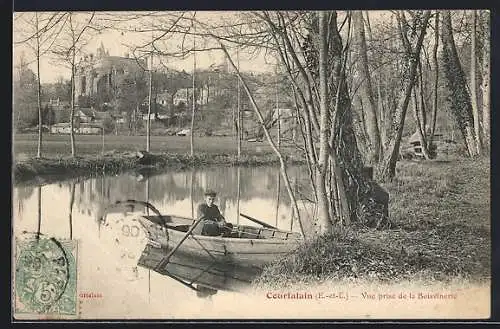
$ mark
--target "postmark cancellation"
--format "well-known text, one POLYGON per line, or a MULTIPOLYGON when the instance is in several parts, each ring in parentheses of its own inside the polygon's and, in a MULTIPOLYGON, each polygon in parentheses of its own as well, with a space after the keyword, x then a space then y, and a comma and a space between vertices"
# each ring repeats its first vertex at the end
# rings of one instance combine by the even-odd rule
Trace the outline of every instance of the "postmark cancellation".
POLYGON ((42 237, 15 237, 15 267, 13 291, 14 297, 14 314, 17 318, 31 315, 54 318, 77 315, 77 240, 58 240, 54 238, 42 237))

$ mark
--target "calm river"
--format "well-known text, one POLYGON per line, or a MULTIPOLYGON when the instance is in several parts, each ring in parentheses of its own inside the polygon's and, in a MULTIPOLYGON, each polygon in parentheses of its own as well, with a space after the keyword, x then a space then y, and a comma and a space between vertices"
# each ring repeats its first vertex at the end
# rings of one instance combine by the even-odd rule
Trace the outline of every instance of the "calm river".
MULTIPOLYGON (((277 168, 270 167, 248 168, 221 167, 202 170, 163 173, 151 176, 145 173, 129 173, 117 176, 105 176, 86 179, 78 179, 41 186, 15 186, 13 193, 13 224, 14 236, 19 236, 28 232, 58 239, 77 241, 77 294, 79 314, 83 318, 193 318, 242 317, 242 309, 231 307, 232 301, 240 300, 250 281, 258 272, 225 268, 216 264, 193 264, 184 258, 183 267, 170 269, 180 278, 196 287, 198 291, 171 277, 162 275, 136 264, 146 244, 145 234, 131 222, 126 224, 115 219, 129 217, 142 209, 117 209, 110 212, 107 226, 100 225, 98 219, 104 208, 118 200, 132 199, 151 202, 162 214, 172 214, 191 217, 198 203, 203 200, 203 191, 208 188, 218 191, 217 203, 228 222, 256 225, 237 214, 242 213, 286 230, 301 231, 297 222, 292 220, 292 210, 285 186, 277 168), (229 313, 219 314, 223 308, 229 313)), ((307 171, 302 168, 290 168, 289 175, 295 188, 307 178, 307 171)), ((299 206, 308 216, 306 202, 300 201, 299 206)))

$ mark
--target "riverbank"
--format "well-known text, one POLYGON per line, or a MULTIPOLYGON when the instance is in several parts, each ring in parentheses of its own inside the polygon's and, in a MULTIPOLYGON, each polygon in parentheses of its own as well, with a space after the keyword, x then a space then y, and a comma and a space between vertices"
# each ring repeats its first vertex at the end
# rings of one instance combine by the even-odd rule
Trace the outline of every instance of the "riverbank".
MULTIPOLYGON (((31 158, 19 161, 14 164, 13 173, 14 184, 48 183, 74 177, 85 177, 100 174, 117 174, 132 170, 140 171, 157 172, 168 170, 184 170, 188 168, 199 168, 209 166, 252 166, 279 165, 277 156, 269 153, 249 155, 243 155, 238 159, 237 155, 224 153, 219 154, 203 153, 198 153, 193 156, 183 153, 149 153, 147 160, 140 159, 135 152, 109 152, 104 155, 89 155, 74 157, 69 156, 45 158, 31 158)), ((301 160, 287 155, 287 164, 300 164, 301 160)))
POLYGON ((488 281, 491 275, 490 197, 490 171, 489 158, 446 161, 398 162, 397 178, 391 183, 384 186, 390 194, 390 214, 392 226, 389 230, 378 230, 362 228, 351 228, 319 238, 306 244, 289 256, 279 260, 267 267, 259 278, 254 281, 255 286, 267 289, 285 288, 300 285, 315 285, 324 282, 366 282, 393 283, 418 280, 425 282, 447 282, 455 280, 488 281))
MULTIPOLYGON (((14 184, 43 184, 79 176, 87 177, 97 174, 117 174, 132 170, 147 170, 152 172, 170 170, 182 170, 192 167, 196 168, 221 165, 230 166, 236 165, 247 166, 275 165, 279 164, 278 158, 267 143, 242 141, 241 146, 241 158, 237 158, 238 147, 234 137, 227 136, 199 137, 194 137, 194 157, 189 156, 190 142, 189 136, 151 136, 150 143, 151 157, 149 163, 141 162, 136 155, 145 149, 146 136, 124 136, 106 135, 103 143, 102 136, 92 135, 76 135, 76 145, 77 157, 71 157, 69 136, 63 135, 43 134, 42 158, 36 160, 37 142, 37 134, 15 134, 13 141, 14 154, 13 175, 14 184)), ((293 149, 283 144, 282 151, 290 164, 298 164, 302 162, 294 156, 293 149)))
MULTIPOLYGON (((80 156, 95 156, 103 153, 112 152, 136 152, 146 149, 146 136, 110 135, 105 135, 103 140, 102 136, 96 135, 75 135, 76 143, 76 154, 80 156)), ((205 137, 194 136, 194 153, 225 154, 237 154, 238 145, 236 139, 230 136, 203 136, 205 137)), ((167 153, 182 154, 189 153, 191 145, 189 136, 150 136, 150 151, 154 153, 167 153)), ((71 156, 70 140, 68 135, 44 134, 42 146, 42 156, 49 158, 71 156)), ((37 134, 15 134, 13 137, 13 144, 15 159, 36 157, 37 152, 37 142, 38 138, 37 134)), ((241 146, 242 154, 264 154, 272 152, 271 147, 265 142, 254 142, 242 141, 241 146)))

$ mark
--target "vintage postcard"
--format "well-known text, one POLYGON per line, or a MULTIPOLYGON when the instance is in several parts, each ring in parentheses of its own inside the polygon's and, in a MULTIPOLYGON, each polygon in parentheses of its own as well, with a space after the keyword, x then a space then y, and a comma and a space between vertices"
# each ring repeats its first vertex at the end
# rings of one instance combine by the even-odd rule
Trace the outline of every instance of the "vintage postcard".
POLYGON ((489 10, 303 11, 14 12, 13 17, 13 123, 12 312, 14 320, 106 320, 255 319, 323 320, 489 319, 491 315, 490 158, 490 16, 489 10))

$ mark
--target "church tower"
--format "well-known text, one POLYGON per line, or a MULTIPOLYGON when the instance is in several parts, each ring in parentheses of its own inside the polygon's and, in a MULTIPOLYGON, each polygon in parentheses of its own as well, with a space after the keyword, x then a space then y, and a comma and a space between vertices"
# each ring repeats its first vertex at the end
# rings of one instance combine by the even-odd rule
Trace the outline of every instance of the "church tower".
POLYGON ((97 55, 98 59, 100 59, 106 56, 107 54, 108 56, 108 53, 104 47, 103 42, 102 44, 102 40, 100 46, 97 50, 97 55))

